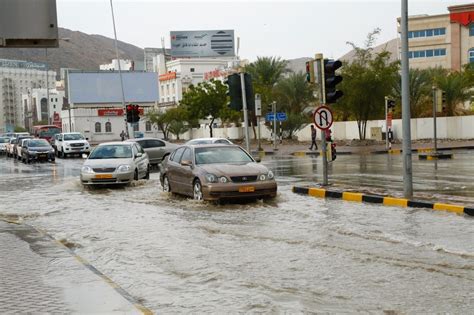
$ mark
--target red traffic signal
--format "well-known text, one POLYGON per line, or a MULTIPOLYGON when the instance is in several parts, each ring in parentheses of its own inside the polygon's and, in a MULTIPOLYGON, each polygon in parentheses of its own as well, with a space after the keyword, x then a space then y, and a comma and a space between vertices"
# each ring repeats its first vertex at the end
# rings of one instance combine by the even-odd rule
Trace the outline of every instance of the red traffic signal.
POLYGON ((336 103, 337 99, 343 96, 343 92, 336 89, 336 85, 340 83, 343 79, 342 76, 335 74, 336 70, 340 68, 342 65, 341 61, 335 60, 324 59, 324 75, 325 97, 325 103, 328 104, 332 103, 336 103))

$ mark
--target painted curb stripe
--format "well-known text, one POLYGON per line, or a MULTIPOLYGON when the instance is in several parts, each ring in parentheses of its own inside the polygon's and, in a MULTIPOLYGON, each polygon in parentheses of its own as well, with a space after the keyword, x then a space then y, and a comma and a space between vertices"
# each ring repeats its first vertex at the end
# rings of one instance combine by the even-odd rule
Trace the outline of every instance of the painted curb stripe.
POLYGON ((362 201, 372 203, 377 203, 382 204, 384 200, 384 197, 380 196, 372 195, 363 195, 362 200, 362 201))
POLYGON ((348 201, 363 202, 382 204, 386 206, 408 207, 419 208, 425 208, 453 212, 459 214, 466 214, 474 217, 474 208, 465 207, 461 205, 456 205, 440 203, 432 203, 421 201, 414 201, 402 198, 385 197, 374 195, 365 195, 361 193, 351 192, 332 191, 319 188, 307 188, 294 186, 291 190, 295 193, 310 195, 310 196, 323 198, 327 197, 341 199, 348 201))
POLYGON ((392 206, 407 207, 408 201, 407 199, 396 198, 388 197, 384 197, 383 200, 383 204, 387 206, 392 206))
POLYGON ((314 188, 310 188, 308 192, 309 195, 311 196, 324 198, 326 194, 326 190, 324 189, 314 188))
POLYGON ((362 202, 362 198, 363 194, 359 193, 347 192, 343 192, 342 197, 343 200, 350 201, 362 202))
POLYGON ((438 203, 434 203, 433 208, 435 210, 441 210, 453 212, 459 213, 463 213, 464 211, 464 206, 446 204, 438 203))
POLYGON ((402 150, 398 149, 391 149, 393 150, 388 150, 388 153, 391 154, 401 154, 402 152, 402 150))

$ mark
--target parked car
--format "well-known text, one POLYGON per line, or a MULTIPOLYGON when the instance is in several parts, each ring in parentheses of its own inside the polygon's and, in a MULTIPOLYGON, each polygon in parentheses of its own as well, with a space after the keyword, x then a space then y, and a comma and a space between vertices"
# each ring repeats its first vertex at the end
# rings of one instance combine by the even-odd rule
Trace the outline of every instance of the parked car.
POLYGON ((68 133, 62 133, 54 135, 54 146, 58 157, 62 157, 65 158, 69 155, 76 154, 90 154, 91 147, 89 143, 81 133, 77 132, 70 132, 68 133))
POLYGON ((178 148, 163 162, 160 180, 164 191, 191 196, 197 200, 210 200, 252 198, 275 198, 277 190, 277 185, 272 172, 263 165, 257 163, 248 152, 239 146, 235 145, 212 144, 210 145, 185 145, 178 148))
POLYGON ((92 152, 84 163, 81 170, 80 178, 82 185, 113 184, 126 184, 141 178, 149 179, 150 169, 150 163, 146 152, 137 143, 131 142, 111 142, 99 144, 92 152))
POLYGON ((24 139, 22 146, 21 160, 25 163, 29 163, 33 161, 50 161, 55 162, 55 154, 54 150, 48 141, 44 139, 24 139))
POLYGON ((11 142, 9 137, 0 137, 0 154, 4 154, 6 153, 7 143, 11 142))
POLYGON ((14 157, 15 157, 19 160, 23 159, 22 158, 22 147, 24 143, 23 139, 24 140, 32 139, 34 137, 27 135, 29 136, 24 135, 26 136, 19 136, 17 139, 17 141, 14 146, 14 157))
POLYGON ((193 145, 212 144, 227 144, 231 145, 233 144, 230 140, 223 138, 198 138, 187 141, 185 144, 188 145, 193 145))
POLYGON ((160 163, 174 150, 179 146, 177 145, 163 140, 152 138, 142 138, 138 139, 132 139, 126 140, 130 142, 135 142, 139 144, 144 150, 147 154, 152 165, 156 165, 160 163))

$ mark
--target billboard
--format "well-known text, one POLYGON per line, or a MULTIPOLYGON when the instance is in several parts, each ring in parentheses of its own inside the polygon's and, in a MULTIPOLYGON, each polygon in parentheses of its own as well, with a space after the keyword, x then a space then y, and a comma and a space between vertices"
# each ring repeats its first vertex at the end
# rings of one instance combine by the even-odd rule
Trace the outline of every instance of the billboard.
POLYGON ((218 57, 223 56, 227 57, 231 56, 235 56, 235 51, 234 30, 211 30, 207 31, 174 31, 170 32, 171 38, 171 57, 218 57))

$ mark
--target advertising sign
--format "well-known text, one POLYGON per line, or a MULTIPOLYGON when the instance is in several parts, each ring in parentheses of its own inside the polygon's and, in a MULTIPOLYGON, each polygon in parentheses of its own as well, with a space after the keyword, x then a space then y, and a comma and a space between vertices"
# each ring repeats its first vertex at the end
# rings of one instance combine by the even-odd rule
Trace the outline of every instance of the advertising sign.
POLYGON ((235 56, 235 51, 234 30, 211 30, 207 31, 174 31, 170 32, 171 38, 171 53, 172 57, 204 57, 235 56))

